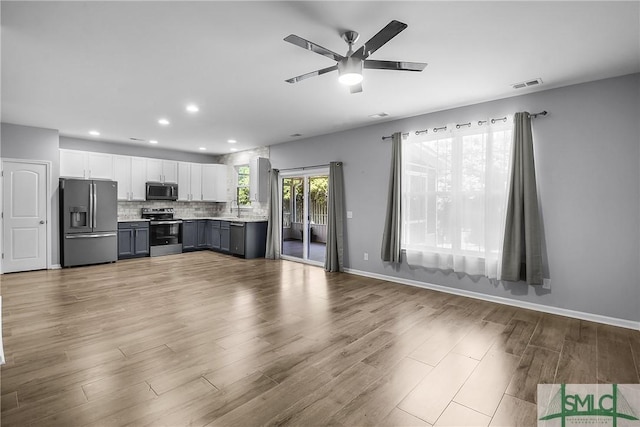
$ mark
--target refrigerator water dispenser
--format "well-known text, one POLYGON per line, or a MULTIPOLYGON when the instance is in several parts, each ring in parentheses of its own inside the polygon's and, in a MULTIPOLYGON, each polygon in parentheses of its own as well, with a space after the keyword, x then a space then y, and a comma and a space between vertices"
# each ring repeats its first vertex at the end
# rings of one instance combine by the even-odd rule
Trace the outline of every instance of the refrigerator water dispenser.
POLYGON ((70 216, 70 223, 69 225, 71 229, 76 228, 85 228, 89 226, 88 219, 89 217, 88 212, 88 208, 84 206, 78 206, 69 208, 70 216))

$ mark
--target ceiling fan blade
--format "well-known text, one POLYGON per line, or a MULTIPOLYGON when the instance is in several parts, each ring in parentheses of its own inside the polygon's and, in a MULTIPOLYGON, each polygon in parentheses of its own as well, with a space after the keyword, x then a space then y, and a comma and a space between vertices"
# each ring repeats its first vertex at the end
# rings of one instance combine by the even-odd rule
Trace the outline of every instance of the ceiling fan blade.
POLYGON ((389 61, 369 60, 365 60, 363 66, 364 68, 369 69, 395 70, 410 71, 415 71, 420 72, 429 64, 425 63, 410 62, 400 61, 389 61))
POLYGON ((337 65, 333 66, 329 67, 311 72, 301 75, 285 80, 286 82, 291 83, 295 83, 308 78, 321 75, 338 69, 337 65))
POLYGON ((360 83, 350 86, 350 93, 353 94, 362 92, 363 88, 362 87, 362 83, 360 83))
POLYGON ((362 59, 365 59, 406 28, 407 28, 407 24, 394 20, 393 20, 375 35, 353 54, 350 56, 362 59))
POLYGON ((295 45, 319 54, 334 60, 337 62, 343 59, 344 57, 336 53, 314 43, 292 34, 284 38, 284 40, 295 45))

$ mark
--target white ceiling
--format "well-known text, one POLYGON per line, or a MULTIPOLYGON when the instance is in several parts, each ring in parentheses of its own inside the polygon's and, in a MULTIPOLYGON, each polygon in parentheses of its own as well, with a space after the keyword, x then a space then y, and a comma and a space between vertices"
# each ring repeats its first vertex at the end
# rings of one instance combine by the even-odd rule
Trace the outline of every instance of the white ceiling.
POLYGON ((387 111, 390 120, 468 104, 640 71, 640 2, 616 2, 430 2, 363 1, 345 2, 270 1, 250 2, 1 2, 2 41, 2 122, 58 129, 62 135, 90 138, 88 131, 95 128, 101 132, 100 140, 140 144, 128 138, 158 139, 158 147, 194 152, 205 146, 208 153, 229 153, 228 138, 236 139, 238 150, 294 140, 290 135, 299 133, 307 137, 368 125, 376 121, 368 116, 387 111), (291 32, 343 55, 347 48, 339 33, 350 28, 361 33, 357 48, 393 19, 407 23, 409 27, 370 57, 376 59, 428 62, 423 73, 364 70, 364 93, 351 95, 346 87, 339 84, 335 72, 290 85, 284 79, 335 64, 329 59, 283 41, 291 32), (544 85, 515 91, 510 84, 541 77, 544 85), (189 101, 198 104, 201 112, 191 115, 184 110, 189 101), (156 122, 161 117, 167 117, 172 125, 163 128, 156 122))

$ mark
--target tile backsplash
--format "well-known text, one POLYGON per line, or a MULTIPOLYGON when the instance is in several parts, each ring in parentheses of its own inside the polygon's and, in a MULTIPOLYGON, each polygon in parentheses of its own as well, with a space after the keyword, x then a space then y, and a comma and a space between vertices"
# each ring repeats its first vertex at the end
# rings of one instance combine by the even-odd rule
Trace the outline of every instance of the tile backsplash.
POLYGON ((176 218, 186 218, 209 217, 222 216, 228 212, 226 205, 228 203, 206 202, 184 202, 178 201, 174 202, 170 201, 139 201, 135 202, 123 201, 118 201, 118 216, 119 220, 137 219, 141 217, 141 212, 142 208, 174 208, 176 218))

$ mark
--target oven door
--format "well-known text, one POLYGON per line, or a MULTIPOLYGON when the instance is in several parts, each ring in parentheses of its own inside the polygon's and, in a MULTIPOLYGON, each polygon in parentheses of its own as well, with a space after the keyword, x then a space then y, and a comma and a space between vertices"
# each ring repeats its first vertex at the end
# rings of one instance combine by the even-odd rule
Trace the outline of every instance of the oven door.
POLYGON ((150 221, 150 246, 159 246, 181 244, 181 231, 182 221, 178 220, 162 220, 158 221, 150 221))

